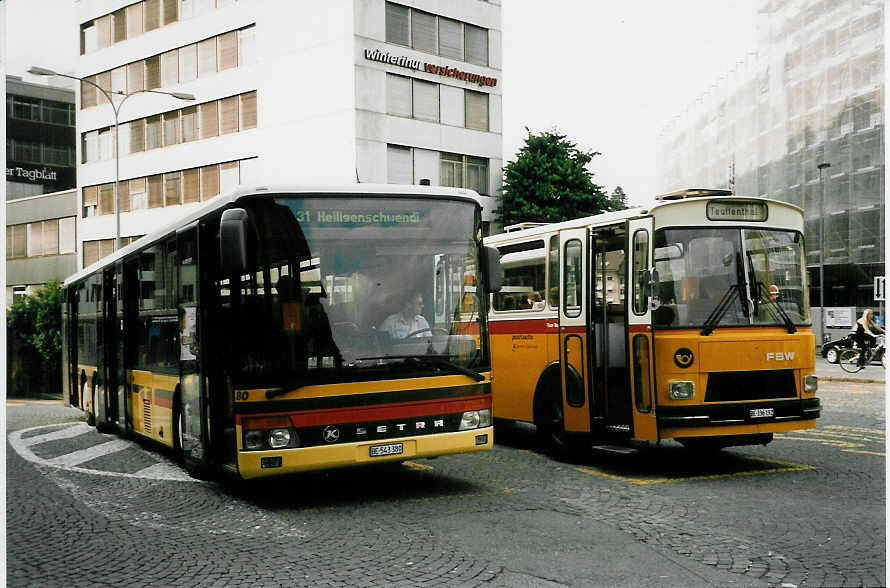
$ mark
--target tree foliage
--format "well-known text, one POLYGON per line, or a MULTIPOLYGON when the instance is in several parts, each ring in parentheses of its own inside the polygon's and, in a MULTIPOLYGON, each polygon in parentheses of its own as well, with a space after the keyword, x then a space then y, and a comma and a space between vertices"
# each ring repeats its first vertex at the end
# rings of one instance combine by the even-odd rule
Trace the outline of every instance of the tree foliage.
POLYGON ((60 282, 53 280, 31 295, 20 298, 7 310, 7 389, 9 394, 15 396, 33 396, 46 395, 59 396, 61 392, 61 361, 62 333, 61 314, 62 292, 60 282))
POLYGON ((617 186, 610 195, 608 201, 608 206, 607 210, 612 211, 624 210, 628 208, 627 200, 627 196, 621 186, 617 186))
POLYGON ((609 210, 609 200, 600 186, 593 182, 593 175, 586 167, 599 152, 582 150, 564 134, 556 130, 533 134, 529 131, 524 145, 520 150, 515 161, 509 161, 504 170, 504 179, 499 210, 504 226, 524 222, 558 222, 609 210))

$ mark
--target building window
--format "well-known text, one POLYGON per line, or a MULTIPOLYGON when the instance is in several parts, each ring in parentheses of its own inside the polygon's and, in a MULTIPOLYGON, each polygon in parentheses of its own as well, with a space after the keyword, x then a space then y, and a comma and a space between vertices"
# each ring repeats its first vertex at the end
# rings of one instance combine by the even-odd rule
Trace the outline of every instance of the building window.
POLYGON ((386 42, 403 46, 457 60, 465 61, 487 66, 489 62, 488 53, 488 29, 433 14, 386 1, 385 18, 386 42))
POLYGON ((413 90, 413 100, 414 118, 435 122, 439 122, 439 85, 437 84, 414 79, 412 80, 413 90))
POLYGON ((482 195, 487 195, 489 191, 488 166, 488 160, 484 158, 448 153, 440 153, 440 185, 445 186, 471 189, 482 195))
POLYGON ((412 114, 412 108, 411 101, 412 97, 411 86, 411 78, 390 74, 386 74, 386 87, 387 113, 393 115, 410 117, 412 114))
POLYGON ((413 164, 412 151, 410 147, 406 147, 393 145, 387 145, 387 182, 394 184, 413 184, 413 164))
POLYGON ((474 129, 484 131, 489 131, 489 95, 485 93, 466 90, 464 91, 465 101, 465 124, 466 128, 474 129))
POLYGON ((66 217, 59 219, 52 219, 17 225, 8 226, 6 231, 7 259, 26 258, 74 253, 75 249, 75 217, 66 217))

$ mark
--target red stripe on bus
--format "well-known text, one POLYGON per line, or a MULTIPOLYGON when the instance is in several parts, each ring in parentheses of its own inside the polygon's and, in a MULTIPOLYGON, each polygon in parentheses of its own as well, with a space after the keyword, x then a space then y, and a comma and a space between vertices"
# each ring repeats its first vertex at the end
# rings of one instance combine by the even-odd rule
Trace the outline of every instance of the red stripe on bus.
POLYGON ((553 333, 557 333, 557 321, 554 317, 553 319, 533 319, 489 321, 489 329, 491 334, 530 334, 535 333, 540 334, 553 333))
POLYGON ((643 333, 652 331, 650 325, 644 324, 636 324, 632 325, 628 325, 628 331, 631 333, 643 333))
POLYGON ((372 421, 377 421, 415 417, 433 416, 491 408, 491 395, 485 395, 457 400, 391 404, 379 406, 342 409, 329 409, 292 413, 268 413, 260 415, 236 415, 236 421, 239 426, 243 425, 244 421, 253 418, 263 418, 286 415, 294 426, 299 427, 372 421))

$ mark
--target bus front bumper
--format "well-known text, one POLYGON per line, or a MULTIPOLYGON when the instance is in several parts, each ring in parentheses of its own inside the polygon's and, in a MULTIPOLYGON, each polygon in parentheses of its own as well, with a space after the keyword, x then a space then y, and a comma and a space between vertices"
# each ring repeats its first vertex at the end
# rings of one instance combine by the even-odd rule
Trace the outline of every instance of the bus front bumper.
POLYGON ((281 475, 305 471, 375 464, 459 453, 491 450, 493 445, 493 427, 485 427, 465 431, 347 443, 277 450, 253 451, 238 451, 238 468, 240 476, 245 479, 281 475))
POLYGON ((819 398, 732 403, 724 403, 712 405, 676 406, 677 407, 659 406, 656 413, 660 438, 721 435, 773 433, 813 428, 821 413, 821 406, 819 398))

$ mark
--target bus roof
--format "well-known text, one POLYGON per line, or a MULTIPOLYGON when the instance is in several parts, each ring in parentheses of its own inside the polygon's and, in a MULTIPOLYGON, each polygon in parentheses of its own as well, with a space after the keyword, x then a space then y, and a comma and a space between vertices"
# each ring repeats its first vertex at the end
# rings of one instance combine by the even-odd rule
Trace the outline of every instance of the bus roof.
MULTIPOLYGON (((503 242, 508 242, 521 238, 527 238, 539 235, 545 235, 562 230, 581 227, 606 225, 632 218, 651 215, 657 210, 687 205, 691 202, 706 202, 712 200, 753 200, 765 202, 769 204, 789 208, 801 213, 803 212, 801 208, 790 203, 762 197, 735 196, 725 195, 719 190, 719 195, 701 196, 697 194, 688 194, 654 202, 651 206, 631 208, 619 211, 607 212, 556 223, 552 223, 521 230, 502 233, 486 237, 485 243, 493 245, 503 242)), ((671 194, 678 195, 684 191, 671 194)), ((704 190, 696 190, 693 192, 701 192, 704 190)))
POLYGON ((78 281, 91 274, 101 267, 115 262, 138 250, 231 204, 244 197, 255 196, 279 196, 283 194, 304 195, 383 195, 401 197, 421 196, 428 197, 441 197, 472 202, 481 207, 481 196, 473 190, 449 187, 393 184, 373 184, 357 183, 338 185, 314 185, 296 186, 292 185, 238 186, 230 193, 220 195, 197 208, 128 245, 73 274, 64 280, 65 286, 78 281))

